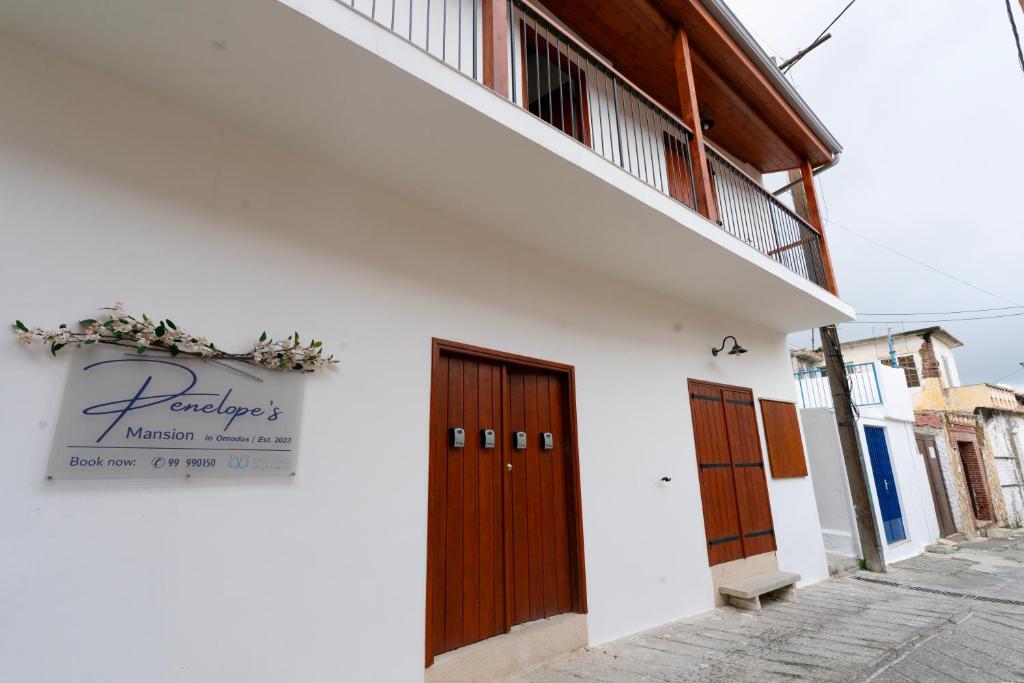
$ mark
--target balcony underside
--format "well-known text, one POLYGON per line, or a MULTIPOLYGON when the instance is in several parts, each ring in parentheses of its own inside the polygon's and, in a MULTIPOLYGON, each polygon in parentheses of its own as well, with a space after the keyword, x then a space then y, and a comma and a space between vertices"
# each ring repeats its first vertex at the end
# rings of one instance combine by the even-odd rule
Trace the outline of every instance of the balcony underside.
MULTIPOLYGON (((102 2, 11 0, 0 6, 0 25, 6 31, 184 101, 246 128, 452 213, 481 227, 584 267, 780 331, 792 331, 851 318, 851 307, 558 131, 346 7, 329 0, 293 0, 294 10, 275 0, 182 0, 170 3, 153 0, 110 0, 102 2)), ((459 254, 439 266, 458 268, 459 254)))

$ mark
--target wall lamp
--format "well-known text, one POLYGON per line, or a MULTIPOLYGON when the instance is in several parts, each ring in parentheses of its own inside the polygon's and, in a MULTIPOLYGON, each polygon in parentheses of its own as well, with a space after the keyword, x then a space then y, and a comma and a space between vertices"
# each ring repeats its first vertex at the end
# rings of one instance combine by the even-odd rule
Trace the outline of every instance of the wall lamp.
POLYGON ((734 336, 730 335, 724 338, 720 347, 711 349, 713 356, 717 356, 724 350, 727 340, 731 339, 733 343, 732 348, 727 353, 730 355, 737 355, 746 353, 747 349, 743 348, 738 342, 734 336))
POLYGON ((709 117, 701 116, 700 119, 702 130, 706 132, 712 129, 715 125, 715 121, 709 117))

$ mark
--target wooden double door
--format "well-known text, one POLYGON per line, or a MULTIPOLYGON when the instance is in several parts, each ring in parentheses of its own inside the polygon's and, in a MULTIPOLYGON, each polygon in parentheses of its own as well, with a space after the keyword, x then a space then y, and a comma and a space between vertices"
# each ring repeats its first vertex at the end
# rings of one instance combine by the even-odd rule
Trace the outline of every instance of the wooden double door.
POLYGON ((688 384, 695 439, 698 471, 708 550, 709 564, 714 565, 776 550, 776 543, 757 420, 752 393, 749 389, 691 380, 688 384))
POLYGON ((567 612, 585 612, 581 525, 579 521, 579 491, 571 399, 571 368, 534 361, 444 342, 435 342, 431 406, 431 433, 428 525, 427 666, 435 655, 506 632, 514 625, 567 612))

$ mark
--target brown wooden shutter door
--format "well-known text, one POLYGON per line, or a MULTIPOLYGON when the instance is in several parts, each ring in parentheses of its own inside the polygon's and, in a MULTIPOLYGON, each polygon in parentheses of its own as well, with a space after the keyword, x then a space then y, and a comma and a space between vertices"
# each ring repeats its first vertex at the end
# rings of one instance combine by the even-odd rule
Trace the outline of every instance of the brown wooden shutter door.
POLYGON ((709 561, 712 565, 776 550, 774 531, 752 394, 750 390, 690 380, 689 384, 701 493, 708 547, 709 561))

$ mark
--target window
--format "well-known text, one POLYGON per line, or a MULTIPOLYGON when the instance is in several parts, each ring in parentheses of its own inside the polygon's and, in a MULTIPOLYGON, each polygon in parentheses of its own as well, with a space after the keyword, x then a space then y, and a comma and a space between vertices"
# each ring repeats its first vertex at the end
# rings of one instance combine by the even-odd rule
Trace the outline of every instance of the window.
POLYGON ((523 53, 523 82, 524 100, 530 112, 586 145, 590 145, 590 122, 587 79, 586 75, 570 56, 558 49, 547 40, 548 35, 540 36, 533 26, 520 21, 523 53))
MULTIPOLYGON (((903 369, 906 377, 906 382, 908 387, 920 387, 921 383, 919 373, 916 364, 915 359, 913 355, 897 356, 898 367, 903 369)), ((883 364, 892 367, 891 359, 889 357, 880 359, 883 364)))

